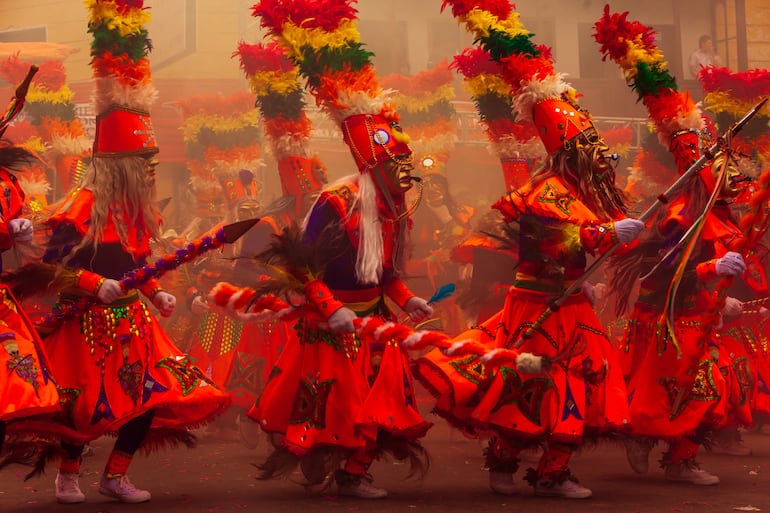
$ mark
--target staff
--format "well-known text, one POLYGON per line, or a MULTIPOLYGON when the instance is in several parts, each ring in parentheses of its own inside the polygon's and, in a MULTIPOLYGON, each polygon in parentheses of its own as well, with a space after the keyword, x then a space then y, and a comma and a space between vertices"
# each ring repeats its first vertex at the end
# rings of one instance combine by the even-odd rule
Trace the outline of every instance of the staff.
MULTIPOLYGON (((691 176, 699 171, 709 160, 713 159, 715 154, 724 143, 731 140, 755 114, 759 112, 768 100, 768 98, 764 98, 741 118, 727 129, 726 133, 722 136, 696 161, 663 193, 658 196, 655 201, 638 219, 644 222, 648 221, 661 206, 667 203, 683 184, 689 180, 691 176)), ((618 242, 601 255, 587 268, 585 272, 559 295, 548 301, 548 307, 537 319, 533 324, 524 331, 513 347, 518 348, 537 331, 552 313, 556 312, 564 301, 572 294, 579 290, 584 282, 596 271, 603 262, 613 254, 622 243, 618 242)))

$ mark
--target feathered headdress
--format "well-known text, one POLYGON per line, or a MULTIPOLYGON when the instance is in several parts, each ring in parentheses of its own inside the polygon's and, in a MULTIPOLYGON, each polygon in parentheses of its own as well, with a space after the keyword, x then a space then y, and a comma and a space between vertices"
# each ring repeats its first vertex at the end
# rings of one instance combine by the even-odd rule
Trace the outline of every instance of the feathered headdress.
POLYGON ((456 142, 456 127, 455 122, 456 112, 451 102, 455 95, 452 84, 453 76, 447 61, 443 60, 436 66, 410 77, 398 73, 382 78, 383 87, 397 91, 392 99, 401 116, 401 124, 410 135, 411 145, 423 176, 434 174, 446 177, 446 162, 456 142))
MULTIPOLYGON (((379 83, 371 61, 372 53, 364 50, 356 27, 357 11, 351 6, 356 0, 261 0, 252 9, 254 16, 261 16, 261 24, 285 49, 288 56, 299 68, 300 74, 307 79, 307 86, 317 103, 341 128, 344 142, 348 145, 360 174, 357 178, 359 189, 354 200, 361 212, 356 267, 356 276, 359 283, 376 284, 381 277, 384 254, 383 238, 377 200, 378 190, 395 217, 402 219, 407 212, 388 192, 382 167, 387 162, 411 166, 412 151, 408 144, 409 138, 402 130, 394 105, 379 83)), ((398 222, 398 250, 394 252, 393 267, 398 271, 403 254, 403 243, 407 222, 398 222)))
POLYGON ((477 43, 489 52, 492 59, 499 63, 504 80, 509 86, 518 120, 533 122, 549 155, 570 147, 575 137, 594 127, 589 114, 577 106, 575 90, 563 80, 563 76, 555 72, 550 52, 546 47, 534 45, 532 34, 525 29, 519 20, 519 14, 508 1, 490 0, 444 0, 442 9, 451 6, 453 15, 475 35, 477 43))
MULTIPOLYGON (((714 114, 720 129, 724 130, 731 124, 741 118, 760 101, 770 95, 770 72, 765 69, 752 69, 740 72, 734 72, 727 68, 710 66, 701 70, 697 77, 705 94, 703 103, 706 110, 714 114)), ((768 122, 770 118, 770 107, 765 105, 752 122, 747 124, 734 139, 734 149, 741 153, 755 156, 761 164, 766 165, 770 159, 770 135, 767 130, 768 122)))
MULTIPOLYGON (((47 60, 40 64, 39 69, 31 83, 26 102, 26 123, 30 124, 26 140, 18 142, 40 153, 49 152, 46 159, 55 166, 62 187, 65 191, 75 185, 80 179, 84 170, 83 159, 90 153, 91 141, 81 122, 76 116, 75 105, 72 101, 74 94, 67 85, 65 69, 61 61, 47 60)), ((32 64, 22 61, 19 55, 15 55, 0 63, 0 77, 11 83, 18 83, 32 64)), ((30 181, 36 184, 21 184, 26 191, 30 191, 34 188, 41 194, 45 195, 51 188, 43 174, 30 181)))
POLYGON ((198 201, 198 216, 206 218, 222 219, 234 204, 245 197, 256 198, 257 192, 253 175, 264 164, 260 158, 258 113, 252 108, 253 99, 248 92, 242 91, 227 96, 215 94, 193 96, 178 100, 175 104, 183 120, 183 136, 185 141, 192 186, 196 193, 198 201), (251 172, 251 180, 245 181, 243 170, 251 172))
MULTIPOLYGON (((677 162, 679 172, 683 174, 700 156, 699 131, 706 127, 700 108, 693 102, 688 93, 678 91, 674 77, 668 72, 661 50, 657 47, 652 29, 638 22, 627 20, 628 13, 610 13, 609 6, 605 6, 603 16, 595 25, 595 39, 600 45, 604 58, 610 58, 620 66, 628 82, 648 109, 649 116, 657 129, 660 142, 669 147, 677 162)), ((719 189, 710 165, 699 171, 700 178, 712 194, 703 211, 698 213, 678 256, 679 261, 668 288, 658 327, 666 326, 668 335, 680 356, 681 351, 673 325, 675 298, 687 264, 696 247, 710 210, 717 198, 719 189)), ((718 296, 702 319, 702 335, 706 337, 718 317, 723 297, 718 296)))
POLYGON ((235 54, 239 57, 241 67, 249 83, 251 91, 256 95, 256 104, 260 111, 264 122, 264 131, 278 165, 283 195, 298 197, 311 192, 319 191, 327 181, 326 168, 318 157, 310 154, 308 147, 312 126, 305 110, 304 92, 299 81, 299 70, 284 54, 277 42, 254 45, 241 42, 235 54))
POLYGON ((493 151, 501 161, 506 187, 509 191, 517 188, 528 180, 533 161, 543 155, 543 146, 531 121, 523 122, 518 120, 512 109, 512 100, 510 94, 510 86, 503 80, 501 66, 491 59, 489 52, 480 46, 475 46, 466 49, 454 57, 451 67, 455 69, 463 76, 465 84, 471 95, 493 151))
POLYGON ((701 111, 687 92, 678 91, 675 78, 669 73, 663 54, 655 43, 655 30, 636 21, 627 20, 628 13, 610 13, 609 6, 605 6, 602 18, 596 22, 594 38, 600 44, 603 60, 610 59, 617 63, 623 72, 627 82, 647 108, 649 116, 658 133, 659 141, 666 147, 670 147, 676 158, 682 172, 699 157, 697 130, 703 130, 705 126, 701 111))
POLYGON ((372 53, 364 50, 356 25, 357 11, 351 6, 356 0, 298 0, 289 2, 280 0, 261 0, 252 9, 254 15, 261 17, 262 26, 285 47, 290 59, 298 65, 301 75, 307 79, 307 85, 320 107, 341 127, 344 141, 348 145, 360 171, 366 172, 388 160, 411 159, 411 151, 408 145, 409 139, 401 129, 394 105, 380 85, 371 61, 372 53))
POLYGON ((94 36, 91 48, 92 66, 96 87, 94 98, 96 116, 96 129, 93 153, 94 157, 117 157, 137 155, 151 155, 159 150, 150 118, 149 109, 157 97, 157 91, 152 83, 149 56, 151 46, 145 26, 150 19, 149 13, 143 6, 143 0, 86 0, 90 15, 88 30, 94 36))

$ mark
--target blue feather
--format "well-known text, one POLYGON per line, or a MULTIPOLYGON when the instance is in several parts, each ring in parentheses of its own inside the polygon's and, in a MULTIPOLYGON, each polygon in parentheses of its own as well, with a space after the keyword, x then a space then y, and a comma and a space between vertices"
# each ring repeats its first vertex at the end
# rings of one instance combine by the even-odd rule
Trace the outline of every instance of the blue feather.
POLYGON ((456 288, 454 283, 450 283, 440 287, 431 297, 428 301, 429 304, 433 304, 441 301, 449 297, 454 293, 456 288))

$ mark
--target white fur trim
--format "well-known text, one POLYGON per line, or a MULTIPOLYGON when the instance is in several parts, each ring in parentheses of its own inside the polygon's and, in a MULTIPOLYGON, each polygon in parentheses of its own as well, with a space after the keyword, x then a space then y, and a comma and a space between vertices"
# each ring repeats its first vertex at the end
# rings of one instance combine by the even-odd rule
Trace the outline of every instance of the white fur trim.
POLYGON ((469 340, 460 340, 460 341, 453 343, 450 347, 446 349, 445 353, 450 356, 454 355, 456 353, 460 350, 466 345, 472 341, 469 340))
POLYGON ((387 322, 375 329, 374 334, 375 339, 377 340, 381 337, 383 332, 395 326, 396 325, 392 322, 387 322))
POLYGON ((296 310, 292 307, 287 307, 285 308, 280 310, 276 312, 275 317, 279 319, 280 319, 286 316, 295 311, 296 310))
POLYGON ((351 91, 341 91, 337 98, 338 103, 346 107, 336 110, 332 110, 324 107, 324 109, 331 118, 335 121, 338 126, 341 126, 343 120, 353 115, 378 113, 382 111, 389 100, 388 95, 384 90, 380 95, 373 97, 369 96, 366 92, 357 90, 351 91))
POLYGON ((411 348, 415 346, 419 342, 424 338, 425 332, 418 331, 413 333, 407 337, 402 341, 402 346, 406 348, 411 348))
POLYGON ((225 307, 233 311, 236 311, 235 305, 237 301, 241 298, 244 293, 244 291, 243 290, 239 290, 233 294, 228 300, 225 307))
POLYGON ((559 73, 547 76, 544 80, 535 80, 522 84, 521 88, 513 94, 513 107, 518 116, 517 120, 522 121, 532 121, 532 112, 534 104, 540 101, 550 98, 559 98, 572 87, 563 80, 566 75, 559 73))
POLYGON ((480 358, 480 362, 483 364, 487 364, 498 354, 504 350, 500 348, 497 348, 490 351, 485 354, 480 358))
POLYGON ((369 316, 362 318, 359 324, 359 330, 360 330, 364 329, 367 325, 371 323, 373 319, 373 317, 369 315, 369 316))
POLYGON ((158 99, 158 90, 150 83, 140 86, 132 85, 125 85, 120 83, 113 77, 103 77, 94 79, 96 89, 93 97, 95 113, 101 113, 107 110, 110 106, 116 105, 150 112, 150 107, 158 99))

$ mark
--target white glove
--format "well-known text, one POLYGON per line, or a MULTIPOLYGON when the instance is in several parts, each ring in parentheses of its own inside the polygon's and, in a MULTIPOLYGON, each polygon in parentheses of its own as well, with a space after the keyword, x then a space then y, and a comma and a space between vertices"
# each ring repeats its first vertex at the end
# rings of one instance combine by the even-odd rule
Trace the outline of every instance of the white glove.
POLYGON ((516 359, 516 367, 518 371, 525 373, 537 374, 543 371, 543 360, 542 356, 537 355, 530 353, 520 353, 516 359))
POLYGON ((17 218, 9 221, 8 226, 10 230, 10 234, 15 242, 28 242, 32 240, 33 236, 33 226, 31 220, 24 218, 17 218))
POLYGON ((583 282, 581 286, 583 294, 584 294, 589 302, 593 306, 596 300, 596 296, 595 287, 591 283, 587 282, 583 282))
POLYGON ((201 296, 196 296, 193 300, 190 306, 192 313, 198 316, 202 315, 211 309, 205 299, 201 296))
POLYGON ((163 317, 168 317, 173 314, 176 304, 176 297, 168 292, 161 290, 155 294, 152 300, 153 305, 158 309, 163 317))
POLYGON ((643 222, 639 220, 630 218, 626 218, 615 222, 614 225, 615 231, 619 242, 624 243, 628 243, 632 242, 638 238, 645 226, 643 222))
POLYGON ((354 323, 353 322, 358 316, 350 309, 346 307, 342 307, 333 313, 328 320, 329 328, 336 333, 351 333, 355 331, 354 323))
POLYGON ((746 266, 743 258, 741 254, 736 252, 727 252, 724 256, 718 259, 715 266, 717 275, 721 277, 729 277, 739 275, 745 272, 746 266))
POLYGON ((407 301, 403 309, 409 316, 412 321, 418 323, 428 319, 433 313, 433 309, 425 299, 415 296, 407 301))
POLYGON ((119 282, 112 279, 106 279, 101 285, 97 291, 96 295, 99 300, 106 304, 111 303, 124 294, 124 292, 119 282))

